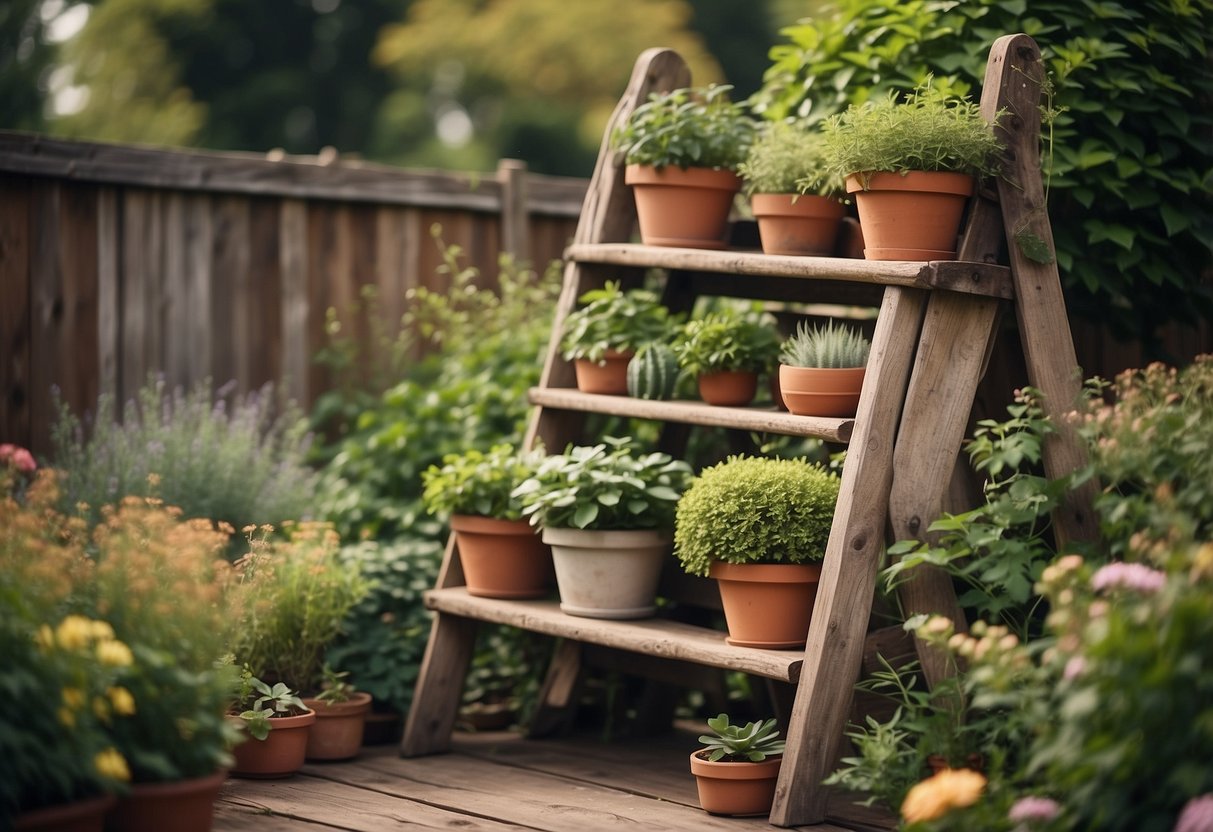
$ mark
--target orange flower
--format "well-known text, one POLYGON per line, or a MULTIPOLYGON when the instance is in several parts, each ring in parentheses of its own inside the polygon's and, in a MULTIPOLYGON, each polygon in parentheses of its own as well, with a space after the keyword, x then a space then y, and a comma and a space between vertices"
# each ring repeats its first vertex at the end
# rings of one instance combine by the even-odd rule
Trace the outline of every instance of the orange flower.
POLYGON ((955 809, 973 805, 979 799, 987 781, 983 775, 969 769, 944 769, 933 776, 920 782, 910 789, 901 807, 901 814, 904 820, 911 823, 936 819, 955 809))

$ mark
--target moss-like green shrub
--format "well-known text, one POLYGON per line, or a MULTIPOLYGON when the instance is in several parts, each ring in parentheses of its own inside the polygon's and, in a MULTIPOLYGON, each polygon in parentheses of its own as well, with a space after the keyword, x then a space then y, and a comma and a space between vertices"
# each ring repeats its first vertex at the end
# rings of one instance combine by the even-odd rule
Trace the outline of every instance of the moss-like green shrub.
POLYGON ((797 563, 821 561, 829 534, 839 490, 839 477, 820 466, 800 459, 779 459, 731 455, 726 461, 702 470, 677 505, 675 523, 675 553, 688 573, 706 576, 712 560, 733 563, 797 563))

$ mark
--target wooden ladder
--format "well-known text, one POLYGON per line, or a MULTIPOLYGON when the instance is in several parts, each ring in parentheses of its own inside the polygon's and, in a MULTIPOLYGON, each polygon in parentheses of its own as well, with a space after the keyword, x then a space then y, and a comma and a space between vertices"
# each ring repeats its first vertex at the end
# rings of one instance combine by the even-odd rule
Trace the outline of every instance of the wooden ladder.
MULTIPOLYGON (((888 539, 925 538, 927 525, 941 513, 1003 307, 1013 301, 1031 384, 1043 391, 1047 413, 1059 417, 1078 397, 1080 382, 1056 266, 1027 260, 1013 240, 1032 233, 1053 249, 1039 169, 1041 62, 1036 42, 1024 34, 999 38, 990 52, 981 107, 1008 147, 996 191, 982 190, 973 198, 956 261, 921 263, 650 247, 629 243, 636 222, 633 201, 623 181, 623 162, 610 147, 611 132, 651 93, 690 85, 689 71, 677 53, 659 48, 642 53, 606 131, 574 241, 567 250, 563 284, 541 383, 529 393, 535 409, 526 440, 556 451, 583 440, 587 414, 602 414, 667 422, 663 443, 671 448, 692 424, 817 438, 849 446, 806 649, 782 651, 729 646, 720 631, 669 618, 609 622, 563 615, 554 601, 508 601, 473 597, 466 594, 457 547, 450 542, 436 587, 425 598, 435 616, 402 743, 404 757, 448 750, 479 621, 505 624, 560 638, 532 730, 540 734, 569 707, 585 648, 629 652, 637 666, 651 661, 736 670, 794 686, 785 755, 770 821, 780 827, 817 823, 826 817, 826 790, 820 784, 836 761, 868 635, 876 575, 888 539), (854 419, 803 417, 768 409, 715 407, 688 401, 655 401, 580 393, 559 349, 561 327, 581 294, 613 277, 638 285, 649 267, 668 270, 664 301, 674 310, 688 310, 700 294, 802 302, 879 297, 879 308, 862 396, 854 419), (1004 247, 1010 266, 998 265, 1004 247)), ((905 613, 938 612, 963 623, 949 577, 921 567, 900 592, 905 613)), ((1059 431, 1045 442, 1045 472, 1055 478, 1085 463, 1081 442, 1058 418, 1059 431)), ((1062 539, 1089 539, 1094 533, 1089 491, 1077 494, 1054 518, 1062 539)), ((668 573, 663 592, 691 595, 711 606, 714 588, 703 580, 668 573)), ((941 659, 919 643, 918 652, 929 682, 944 672, 941 659)))

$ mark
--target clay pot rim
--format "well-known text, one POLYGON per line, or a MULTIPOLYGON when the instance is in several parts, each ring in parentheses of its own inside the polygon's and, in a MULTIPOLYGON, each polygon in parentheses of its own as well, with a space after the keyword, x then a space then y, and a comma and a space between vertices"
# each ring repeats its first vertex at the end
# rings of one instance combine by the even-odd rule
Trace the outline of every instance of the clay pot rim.
POLYGON ((922 171, 882 172, 851 173, 846 179, 846 189, 848 193, 862 193, 872 191, 923 191, 952 194, 966 197, 971 196, 975 188, 974 177, 968 174, 945 171, 922 171))
POLYGON ((583 547, 592 534, 595 542, 589 545, 593 548, 646 548, 651 546, 672 544, 674 535, 672 530, 660 529, 618 529, 604 530, 561 527, 544 528, 542 534, 543 542, 553 545, 583 547))
POLYGON ((669 165, 658 168, 653 166, 632 164, 625 167, 625 185, 699 187, 717 190, 739 191, 741 186, 741 178, 731 170, 717 168, 697 167, 681 168, 675 165, 669 165))
POLYGON ((337 717, 354 716, 369 711, 372 703, 372 694, 362 691, 355 691, 347 701, 330 704, 315 697, 301 697, 306 706, 313 711, 318 719, 337 717))
POLYGON ((535 535, 535 530, 526 518, 512 519, 498 518, 482 515, 456 513, 450 516, 449 524, 452 530, 460 533, 518 536, 535 535))
POLYGON ((821 563, 743 563, 739 564, 722 561, 713 561, 709 568, 709 577, 718 580, 747 581, 757 583, 810 583, 819 581, 822 568, 821 563))
POLYGON ((699 755, 707 750, 700 748, 689 755, 691 772, 695 775, 719 779, 742 780, 757 780, 770 779, 773 775, 773 770, 778 770, 783 760, 783 755, 771 755, 759 762, 722 760, 713 762, 699 755))

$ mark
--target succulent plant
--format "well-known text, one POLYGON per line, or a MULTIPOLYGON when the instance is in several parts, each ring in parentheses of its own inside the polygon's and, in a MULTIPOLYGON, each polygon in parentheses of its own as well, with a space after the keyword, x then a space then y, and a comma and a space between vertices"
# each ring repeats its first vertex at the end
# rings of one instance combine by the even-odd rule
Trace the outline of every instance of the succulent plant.
POLYGON ((780 363, 795 367, 832 368, 852 368, 865 366, 870 350, 870 342, 860 331, 844 325, 836 325, 832 320, 824 327, 808 327, 803 321, 781 347, 780 363))
POLYGON ((743 726, 730 725, 728 714, 722 713, 706 722, 713 733, 699 736, 699 741, 706 744, 704 750, 711 751, 707 759, 714 762, 723 759, 738 762, 762 762, 766 757, 784 753, 785 741, 778 738, 775 718, 747 723, 743 726))

